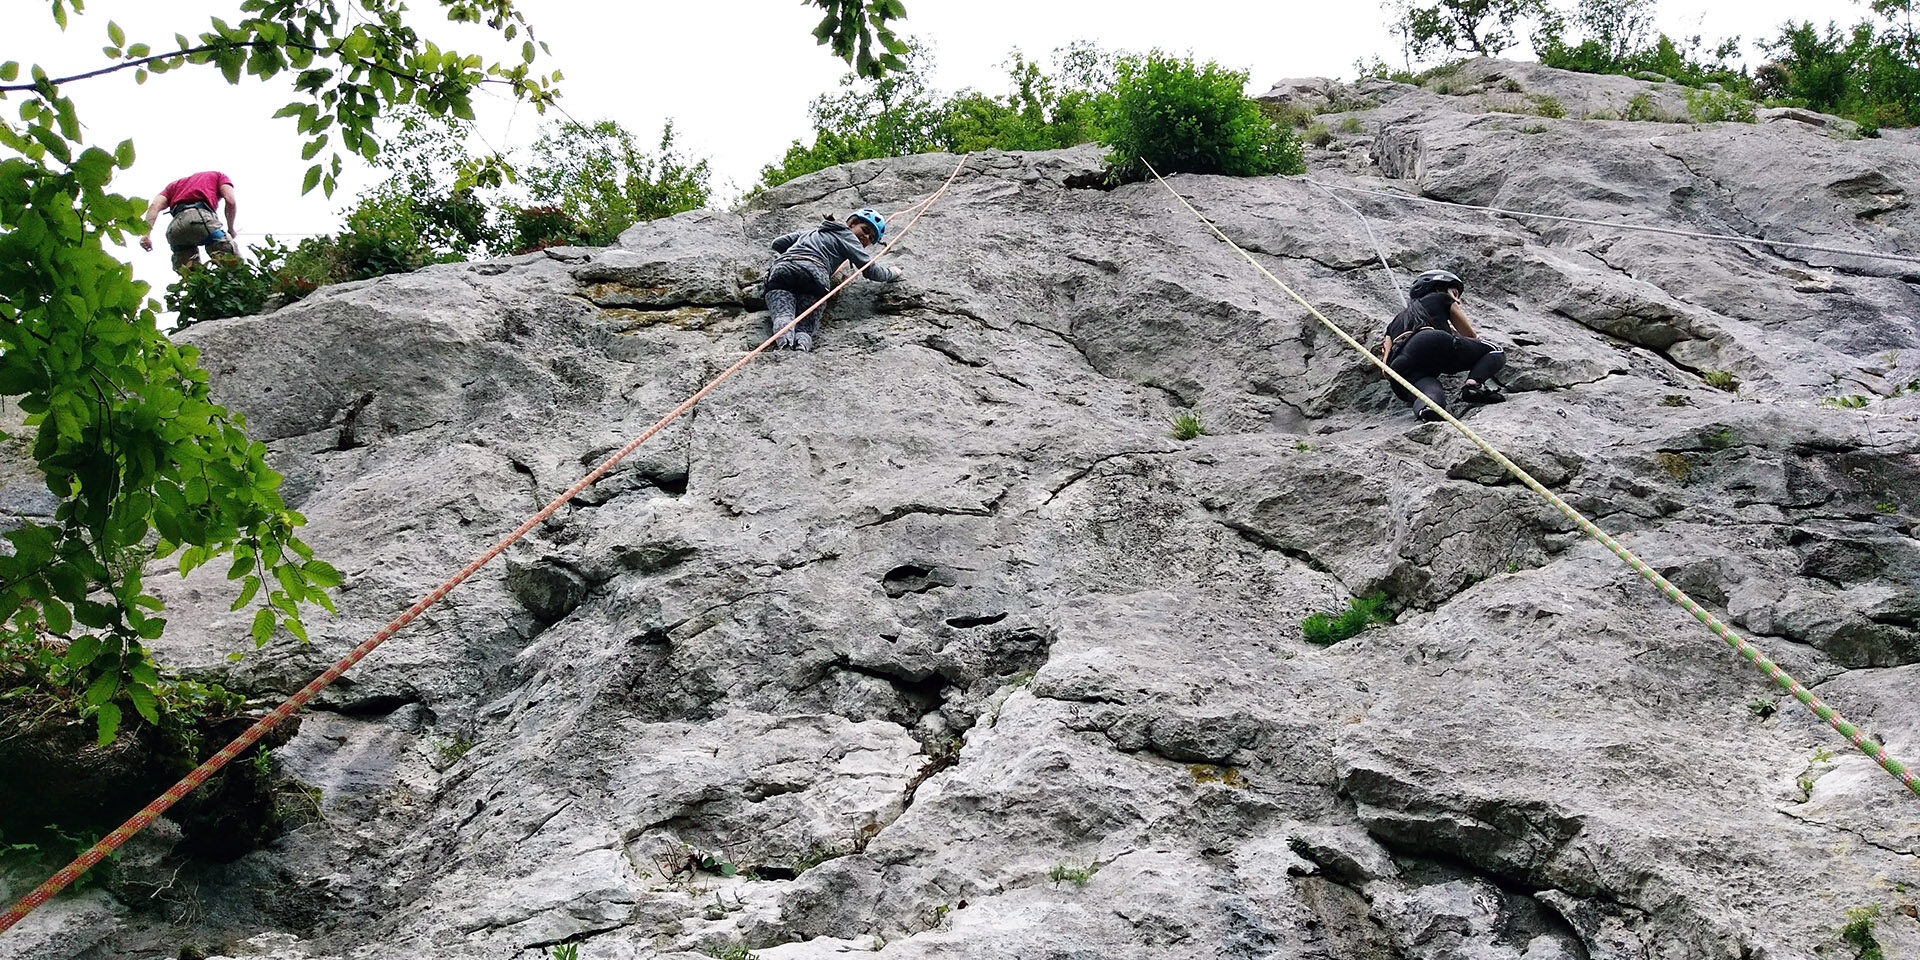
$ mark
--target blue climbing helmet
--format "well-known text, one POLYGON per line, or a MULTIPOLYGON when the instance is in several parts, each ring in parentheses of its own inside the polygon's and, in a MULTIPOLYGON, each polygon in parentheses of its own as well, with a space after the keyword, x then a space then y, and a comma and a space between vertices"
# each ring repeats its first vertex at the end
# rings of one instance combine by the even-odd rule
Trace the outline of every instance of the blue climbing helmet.
POLYGON ((1449 287, 1464 294, 1464 283, 1459 277, 1450 271, 1437 269, 1421 273, 1413 281, 1409 290, 1409 298, 1416 301, 1430 293, 1449 287))
POLYGON ((873 228, 876 243, 884 238, 886 223, 884 217, 879 213, 871 208, 862 208, 855 211, 848 216, 849 224, 856 218, 864 221, 873 228))

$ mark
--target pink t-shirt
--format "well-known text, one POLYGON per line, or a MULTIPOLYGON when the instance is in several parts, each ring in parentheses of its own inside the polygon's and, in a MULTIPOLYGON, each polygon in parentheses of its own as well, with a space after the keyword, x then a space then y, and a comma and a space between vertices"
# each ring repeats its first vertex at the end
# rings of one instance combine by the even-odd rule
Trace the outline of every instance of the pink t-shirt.
POLYGON ((231 185, 232 181, 222 173, 214 171, 205 171, 185 177, 168 184, 162 192, 170 206, 196 201, 204 203, 210 208, 217 208, 221 187, 231 185))

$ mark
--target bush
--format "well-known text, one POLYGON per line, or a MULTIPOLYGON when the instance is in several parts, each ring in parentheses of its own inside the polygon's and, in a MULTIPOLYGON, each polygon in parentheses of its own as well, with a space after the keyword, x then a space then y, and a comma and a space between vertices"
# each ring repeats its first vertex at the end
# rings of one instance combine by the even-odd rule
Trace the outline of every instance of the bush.
POLYGON ((1008 62, 1010 92, 1000 98, 968 89, 946 97, 930 89, 927 79, 933 65, 930 52, 916 44, 905 57, 907 68, 873 80, 850 76, 841 80, 842 92, 817 98, 810 106, 815 137, 811 145, 795 140, 778 163, 763 167, 760 186, 769 187, 827 167, 859 160, 931 152, 968 152, 986 149, 1031 150, 1067 147, 1096 140, 1110 101, 1112 56, 1082 42, 1054 52, 1056 70, 1050 74, 1015 51, 1008 62))
POLYGON ((1881 126, 1910 126, 1920 123, 1920 33, 1901 13, 1901 4, 1873 4, 1885 21, 1878 27, 1870 20, 1845 30, 1831 23, 1823 33, 1810 22, 1788 22, 1775 40, 1762 46, 1776 60, 1757 71, 1755 89, 1758 96, 1840 115, 1857 121, 1864 135, 1874 135, 1881 126))
POLYGON ((346 229, 335 237, 340 272, 346 280, 365 279, 418 269, 434 259, 423 234, 419 216, 410 197, 393 192, 377 191, 365 197, 346 218, 346 229))
POLYGON ((1391 617, 1386 608, 1388 601, 1382 592, 1368 597, 1353 599, 1346 610, 1336 614, 1320 613, 1311 614, 1302 620, 1301 625, 1304 638, 1310 643, 1321 646, 1328 646, 1357 635, 1375 622, 1387 622, 1391 617))
POLYGON ((175 329, 182 329, 200 321, 255 315, 263 311, 276 290, 276 275, 288 251, 268 238, 266 245, 250 247, 254 257, 252 261, 226 254, 214 254, 208 267, 191 267, 166 289, 166 306, 178 314, 175 329))
POLYGON ((1688 113, 1695 122, 1704 123, 1730 122, 1747 123, 1756 123, 1756 115, 1752 104, 1743 97, 1733 93, 1709 88, 1687 92, 1688 113))
POLYGON ((573 244, 579 241, 580 228, 565 210, 554 206, 533 206, 514 209, 511 216, 517 252, 529 252, 552 246, 573 244))
POLYGON ((1665 115, 1655 106, 1651 93, 1642 92, 1630 98, 1623 114, 1624 120, 1638 122, 1665 122, 1665 115))
POLYGON ((1141 56, 1125 57, 1116 62, 1112 108, 1102 139, 1111 150, 1107 160, 1114 176, 1125 183, 1145 178, 1149 162, 1164 173, 1181 172, 1242 176, 1305 173, 1301 149, 1290 130, 1276 126, 1244 92, 1247 75, 1209 62, 1204 65, 1157 51, 1141 56))
POLYGON ((532 147, 534 159, 528 166, 525 177, 535 198, 564 212, 572 222, 576 242, 596 246, 612 245, 620 234, 633 225, 705 206, 710 196, 708 160, 689 161, 675 150, 673 123, 666 123, 656 153, 638 148, 634 134, 612 120, 589 125, 567 122, 543 134, 532 147))

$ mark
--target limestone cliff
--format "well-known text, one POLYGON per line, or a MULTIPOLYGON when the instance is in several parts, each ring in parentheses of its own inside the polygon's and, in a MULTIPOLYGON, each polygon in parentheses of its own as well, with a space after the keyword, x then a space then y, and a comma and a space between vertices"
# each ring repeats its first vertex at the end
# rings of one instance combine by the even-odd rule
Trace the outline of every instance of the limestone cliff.
MULTIPOLYGON (((592 960, 717 955, 808 960, 852 952, 898 958, 1852 958, 1837 933, 1851 908, 1874 907, 1885 957, 1920 957, 1920 802, 1813 719, 1742 661, 1443 425, 1419 425, 1369 368, 1151 184, 1087 190, 1099 151, 980 155, 898 251, 901 285, 857 284, 833 307, 816 354, 766 356, 326 694, 276 759, 320 798, 269 846, 226 866, 170 860, 163 831, 130 852, 114 885, 61 899, 0 941, 0 957, 172 957, 184 945, 248 958, 532 958, 566 942, 592 960), (1304 643, 1299 620, 1377 590, 1390 596, 1396 620, 1327 649, 1304 643), (1175 441, 1168 421, 1188 411, 1209 433, 1175 441)), ((1920 754, 1920 396, 1920 268, 1904 263, 1533 222, 1356 195, 1396 273, 1456 269, 1479 328, 1510 346, 1509 402, 1471 410, 1467 421, 1908 759, 1920 754)), ((291 691, 765 336, 756 287, 770 237, 862 204, 893 209, 934 189, 956 158, 929 155, 833 168, 770 191, 744 212, 698 212, 633 228, 614 249, 565 249, 333 287, 278 313, 193 329, 222 395, 270 445, 315 546, 347 574, 338 619, 229 667, 248 629, 214 574, 175 583, 165 659, 256 693, 291 691)), ((1920 254, 1920 150, 1910 134, 1847 140, 1823 118, 1786 112, 1751 126, 1591 120, 1618 84, 1666 104, 1675 90, 1490 61, 1463 70, 1446 94, 1382 82, 1339 91, 1312 177, 1321 182, 1573 216, 1920 254), (1575 117, 1514 114, 1545 90, 1575 117)), ((1306 179, 1177 177, 1175 187, 1336 322, 1371 341, 1399 305, 1359 219, 1306 179)))

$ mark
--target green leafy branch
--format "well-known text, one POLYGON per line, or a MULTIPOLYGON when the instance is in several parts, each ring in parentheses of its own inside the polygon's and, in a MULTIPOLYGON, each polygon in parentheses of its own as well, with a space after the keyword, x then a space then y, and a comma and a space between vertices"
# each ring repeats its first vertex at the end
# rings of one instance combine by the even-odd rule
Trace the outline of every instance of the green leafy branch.
MULTIPOLYGON (((63 81, 132 68, 139 79, 187 64, 213 64, 235 83, 242 72, 264 78, 300 69, 293 86, 311 98, 302 126, 322 134, 305 152, 311 160, 333 125, 345 147, 366 156, 377 152, 370 125, 385 107, 411 102, 435 114, 471 115, 467 97, 480 82, 507 82, 522 96, 551 99, 551 81, 527 70, 536 53, 529 32, 521 63, 509 68, 439 49, 403 24, 397 0, 359 0, 350 20, 334 0, 248 0, 241 8, 252 16, 231 27, 218 19, 196 46, 181 35, 175 52, 157 56, 109 23, 107 55, 127 62, 57 81, 35 64, 15 119, 0 117, 0 146, 17 154, 0 161, 0 396, 15 398, 34 437, 28 449, 57 505, 50 520, 27 522, 5 534, 10 550, 0 561, 0 665, 94 720, 102 743, 113 740, 127 710, 158 724, 170 690, 146 646, 165 632, 164 606, 142 581, 151 561, 173 558, 182 575, 224 556, 237 594, 231 609, 255 608, 249 634, 257 647, 280 631, 305 641, 304 605, 334 609, 327 591, 343 579, 296 534, 306 520, 280 498, 281 476, 267 465, 265 445, 246 437, 244 419, 214 402, 195 347, 176 345, 157 329, 158 304, 104 244, 144 230, 142 200, 110 191, 113 176, 135 162, 131 141, 109 150, 85 144, 77 107, 62 91, 63 81)), ((486 23, 511 38, 526 28, 511 0, 440 0, 450 20, 486 23)), ((80 0, 54 0, 54 16, 63 28, 80 0)), ((334 184, 317 163, 308 173, 308 187, 334 184)), ((19 79, 19 62, 0 63, 0 82, 19 79)))
POLYGON ((819 44, 828 45, 833 53, 854 67, 859 76, 876 79, 887 71, 904 69, 905 65, 901 58, 909 52, 909 45, 892 31, 889 21, 906 18, 906 10, 900 0, 805 0, 809 4, 825 10, 826 15, 812 32, 819 44), (877 41, 879 52, 874 49, 877 41))

